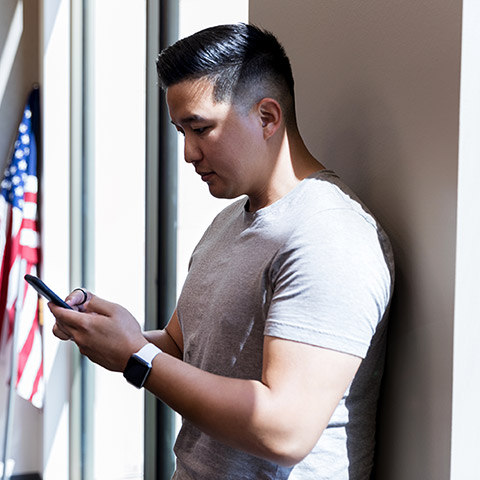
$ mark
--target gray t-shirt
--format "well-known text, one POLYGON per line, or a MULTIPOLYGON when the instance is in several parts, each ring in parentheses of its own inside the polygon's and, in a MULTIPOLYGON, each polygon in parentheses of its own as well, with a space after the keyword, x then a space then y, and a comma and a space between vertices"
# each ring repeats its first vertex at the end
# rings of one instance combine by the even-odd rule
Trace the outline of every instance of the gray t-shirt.
POLYGON ((387 311, 393 287, 393 259, 388 238, 373 217, 332 171, 323 170, 303 180, 297 187, 275 203, 254 213, 246 212, 247 199, 243 198, 230 205, 218 215, 207 230, 193 253, 187 278, 178 303, 177 313, 184 337, 184 361, 209 372, 235 378, 261 380, 264 334, 336 350, 363 358, 360 369, 334 413, 327 428, 310 454, 296 466, 287 468, 228 447, 200 431, 188 421, 184 421, 175 446, 178 461, 174 480, 251 479, 365 480, 369 478, 373 460, 376 406, 383 365, 387 311))

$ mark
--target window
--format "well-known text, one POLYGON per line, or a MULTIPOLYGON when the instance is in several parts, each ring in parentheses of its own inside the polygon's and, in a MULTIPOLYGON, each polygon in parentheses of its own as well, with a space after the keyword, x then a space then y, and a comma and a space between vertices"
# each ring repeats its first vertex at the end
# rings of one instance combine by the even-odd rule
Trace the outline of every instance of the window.
MULTIPOLYGON (((87 77, 84 101, 84 156, 90 168, 86 179, 94 185, 87 185, 87 215, 88 231, 86 242, 89 285, 100 297, 122 304, 144 325, 145 234, 145 103, 146 1, 104 0, 100 2, 86 1, 84 23, 84 67, 87 77)), ((143 479, 144 393, 129 386, 121 374, 113 374, 99 367, 89 365, 85 370, 92 373, 86 382, 86 391, 93 386, 91 395, 83 396, 84 434, 92 437, 81 440, 86 450, 86 477, 102 480, 143 479)))

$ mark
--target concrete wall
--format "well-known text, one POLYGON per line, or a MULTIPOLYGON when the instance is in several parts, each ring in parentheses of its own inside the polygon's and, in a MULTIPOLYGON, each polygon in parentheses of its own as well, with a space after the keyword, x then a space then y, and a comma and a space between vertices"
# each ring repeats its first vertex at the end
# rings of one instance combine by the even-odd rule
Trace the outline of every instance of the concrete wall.
POLYGON ((381 407, 376 478, 394 480, 450 479, 452 402, 453 337, 454 327, 457 197, 462 2, 458 0, 360 1, 344 0, 328 1, 250 0, 250 20, 275 32, 283 43, 292 61, 295 76, 300 126, 307 144, 320 161, 340 174, 369 205, 390 234, 395 251, 397 267, 397 282, 390 327, 386 375, 381 407))

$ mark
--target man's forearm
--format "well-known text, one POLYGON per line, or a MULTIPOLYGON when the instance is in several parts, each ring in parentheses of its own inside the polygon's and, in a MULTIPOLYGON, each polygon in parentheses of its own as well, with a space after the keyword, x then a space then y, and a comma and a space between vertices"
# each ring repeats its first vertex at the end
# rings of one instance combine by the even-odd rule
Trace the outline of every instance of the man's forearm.
POLYGON ((168 332, 164 329, 165 330, 160 330, 144 331, 143 334, 147 341, 154 344, 164 352, 170 355, 179 359, 182 359, 182 353, 180 349, 168 332))

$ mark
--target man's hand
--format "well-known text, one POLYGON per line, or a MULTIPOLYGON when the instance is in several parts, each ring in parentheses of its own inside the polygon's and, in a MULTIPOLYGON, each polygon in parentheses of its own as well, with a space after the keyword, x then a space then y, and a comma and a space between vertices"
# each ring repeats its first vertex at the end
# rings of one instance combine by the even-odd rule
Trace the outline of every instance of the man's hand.
POLYGON ((63 340, 72 340, 78 345, 80 352, 94 362, 109 370, 116 371, 123 371, 130 356, 148 342, 143 335, 140 326, 134 317, 124 308, 117 304, 112 303, 95 296, 91 292, 87 292, 87 300, 83 304, 84 296, 83 291, 75 290, 67 297, 66 302, 74 308, 74 310, 68 310, 50 303, 48 305, 56 320, 53 330, 54 335, 63 340))

